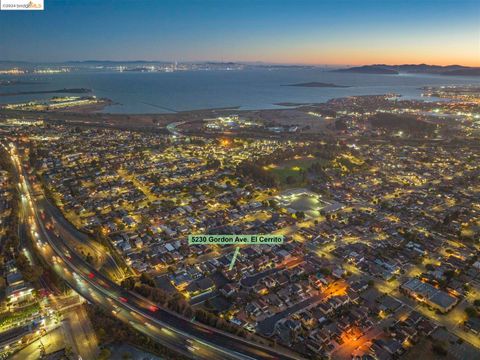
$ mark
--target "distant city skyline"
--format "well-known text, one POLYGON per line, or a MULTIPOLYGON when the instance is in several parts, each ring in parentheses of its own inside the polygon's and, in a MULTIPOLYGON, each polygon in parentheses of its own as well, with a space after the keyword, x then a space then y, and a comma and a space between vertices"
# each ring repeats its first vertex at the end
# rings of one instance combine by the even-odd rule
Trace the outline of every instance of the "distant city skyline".
POLYGON ((127 61, 136 60, 189 62, 194 61, 213 61, 258 62, 283 64, 342 65, 424 63, 442 65, 457 64, 480 67, 480 3, 472 0, 360 1, 344 0, 330 1, 274 1, 270 0, 220 1, 103 1, 95 0, 79 2, 45 0, 45 11, 0 11, 0 32, 7 35, 0 40, 0 60, 40 62, 59 62, 77 60, 104 60, 127 61))

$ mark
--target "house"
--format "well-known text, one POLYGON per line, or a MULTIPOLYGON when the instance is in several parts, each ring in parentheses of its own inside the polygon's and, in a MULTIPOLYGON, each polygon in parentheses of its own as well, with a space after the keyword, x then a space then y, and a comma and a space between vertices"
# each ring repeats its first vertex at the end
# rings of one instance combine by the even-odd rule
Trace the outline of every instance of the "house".
POLYGON ((403 284, 399 287, 409 295, 418 301, 422 302, 438 310, 443 313, 447 312, 453 308, 458 302, 458 298, 455 297, 441 290, 436 289, 435 287, 430 284, 423 282, 416 278, 412 278, 403 284))
POLYGON ((224 287, 220 289, 220 292, 226 297, 230 297, 234 295, 236 291, 235 287, 229 283, 224 286, 224 287))
POLYGON ((213 291, 215 288, 215 284, 212 279, 208 277, 204 277, 204 278, 191 282, 185 289, 188 294, 192 297, 199 295, 204 293, 213 291))

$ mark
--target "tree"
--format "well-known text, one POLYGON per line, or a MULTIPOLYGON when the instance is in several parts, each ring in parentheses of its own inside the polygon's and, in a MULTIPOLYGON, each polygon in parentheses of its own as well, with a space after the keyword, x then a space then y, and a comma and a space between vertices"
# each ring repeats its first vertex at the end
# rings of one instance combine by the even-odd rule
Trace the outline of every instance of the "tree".
POLYGON ((103 341, 105 338, 107 334, 104 328, 99 328, 97 332, 97 334, 100 340, 103 341))
POLYGON ((286 182, 288 185, 292 185, 295 184, 296 180, 294 176, 290 175, 286 177, 286 182))
POLYGON ((274 209, 278 209, 278 204, 276 200, 274 199, 269 199, 268 202, 269 206, 274 209))
POLYGON ((455 270, 448 270, 444 272, 445 277, 448 279, 450 279, 455 276, 455 270))
POLYGON ((327 268, 323 267, 321 268, 319 269, 321 270, 319 270, 321 274, 325 275, 329 275, 331 274, 331 270, 327 268))
POLYGON ((71 346, 70 345, 66 345, 64 350, 66 357, 69 358, 73 355, 73 350, 71 346))
POLYGON ((465 307, 465 312, 469 318, 474 318, 478 316, 478 313, 475 308, 471 307, 467 307, 466 309, 465 307))
POLYGON ((29 261, 26 256, 22 253, 19 253, 15 260, 17 265, 26 281, 31 282, 36 282, 42 276, 43 272, 43 268, 39 266, 35 265, 31 265, 29 261))
POLYGON ((128 290, 132 290, 135 286, 136 281, 135 280, 133 277, 129 277, 121 281, 121 286, 128 290))
POLYGON ((297 211, 295 214, 297 219, 301 220, 305 218, 305 213, 302 211, 297 211))
POLYGON ((424 267, 429 271, 434 271, 435 269, 434 265, 430 264, 428 264, 424 267))
POLYGON ((443 357, 444 355, 445 357, 448 353, 447 351, 442 344, 438 343, 436 343, 432 345, 432 351, 436 354, 443 357))
POLYGON ((153 279, 147 274, 146 273, 142 273, 140 277, 140 282, 143 284, 148 285, 152 287, 155 287, 155 283, 153 279))

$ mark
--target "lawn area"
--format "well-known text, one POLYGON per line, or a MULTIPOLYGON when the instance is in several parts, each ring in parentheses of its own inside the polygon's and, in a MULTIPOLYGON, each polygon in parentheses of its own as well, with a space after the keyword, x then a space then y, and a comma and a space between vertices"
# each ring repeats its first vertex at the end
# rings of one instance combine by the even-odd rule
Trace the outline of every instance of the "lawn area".
POLYGON ((326 160, 309 156, 307 157, 301 157, 284 161, 278 164, 271 164, 263 168, 272 173, 277 179, 281 187, 289 187, 294 186, 296 187, 304 185, 304 182, 302 174, 302 170, 305 171, 313 164, 316 163, 326 164, 326 160))

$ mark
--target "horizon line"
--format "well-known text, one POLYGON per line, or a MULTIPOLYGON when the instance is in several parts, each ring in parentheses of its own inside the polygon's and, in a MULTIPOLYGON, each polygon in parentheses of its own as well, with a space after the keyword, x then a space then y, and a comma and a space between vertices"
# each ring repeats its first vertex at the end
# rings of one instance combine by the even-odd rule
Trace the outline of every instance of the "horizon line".
POLYGON ((150 63, 182 63, 186 64, 197 63, 208 63, 227 64, 229 63, 247 65, 266 65, 289 66, 301 66, 324 67, 335 67, 378 66, 396 66, 413 65, 418 66, 422 65, 448 67, 451 66, 458 66, 474 68, 480 67, 480 65, 462 65, 458 63, 450 63, 445 65, 433 64, 422 62, 416 63, 410 62, 393 64, 381 63, 361 63, 357 64, 335 63, 311 63, 289 62, 278 62, 256 61, 228 60, 186 60, 182 61, 174 60, 151 60, 143 59, 127 60, 87 59, 83 60, 43 61, 15 60, 5 60, 1 59, 0 63, 17 63, 40 64, 57 64, 76 63, 99 62, 126 63, 137 63, 141 62, 150 63))

